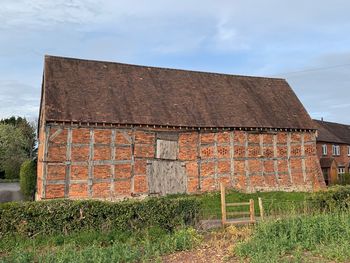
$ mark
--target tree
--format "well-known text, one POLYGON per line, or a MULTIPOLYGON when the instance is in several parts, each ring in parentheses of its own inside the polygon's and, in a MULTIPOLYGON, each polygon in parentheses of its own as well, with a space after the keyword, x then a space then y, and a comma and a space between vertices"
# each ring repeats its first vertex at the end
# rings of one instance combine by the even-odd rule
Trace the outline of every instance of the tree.
POLYGON ((22 194, 28 199, 32 199, 33 201, 36 185, 36 162, 33 160, 27 160, 21 165, 20 172, 20 186, 22 194))
POLYGON ((36 127, 35 123, 28 122, 25 118, 12 116, 12 117, 5 119, 0 120, 1 131, 0 132, 0 177, 11 178, 19 178, 19 173, 20 167, 23 161, 27 159, 31 160, 35 158, 36 154, 36 127))
POLYGON ((24 148, 26 152, 29 159, 31 159, 35 157, 36 153, 36 141, 37 143, 36 136, 36 126, 35 122, 31 122, 31 123, 26 120, 26 118, 12 116, 12 117, 5 119, 0 120, 0 124, 8 124, 20 129, 25 139, 25 146, 24 148))
POLYGON ((0 170, 5 171, 5 178, 18 178, 19 176, 20 167, 24 160, 29 159, 28 152, 28 143, 27 139, 23 133, 22 130, 10 124, 0 124, 0 170))

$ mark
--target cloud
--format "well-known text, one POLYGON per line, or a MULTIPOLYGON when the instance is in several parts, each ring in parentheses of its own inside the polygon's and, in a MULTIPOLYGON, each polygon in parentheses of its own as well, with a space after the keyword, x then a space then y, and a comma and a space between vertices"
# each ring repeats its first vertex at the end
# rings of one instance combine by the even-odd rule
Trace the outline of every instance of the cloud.
POLYGON ((0 109, 0 118, 4 118, 12 116, 26 116, 32 119, 38 116, 39 102, 38 98, 40 98, 40 89, 27 84, 16 81, 0 81, 0 98, 1 104, 0 109))
POLYGON ((1 20, 0 28, 7 29, 15 28, 19 26, 27 28, 48 27, 63 24, 81 24, 90 21, 96 16, 96 10, 98 6, 96 1, 86 0, 57 0, 53 1, 39 0, 20 0, 16 1, 8 0, 2 0, 0 12, 0 22, 1 20))
POLYGON ((309 63, 304 69, 305 71, 299 69, 299 71, 284 75, 295 90, 297 94, 311 114, 315 118, 323 117, 326 119, 324 120, 348 123, 350 124, 349 110, 350 106, 349 100, 350 94, 350 52, 335 52, 325 53, 316 58, 308 61, 309 63))
POLYGON ((0 86, 1 98, 0 111, 1 115, 15 113, 36 116, 40 98, 40 88, 44 53, 48 54, 115 61, 139 64, 249 75, 276 76, 286 78, 312 116, 323 116, 331 120, 350 123, 350 117, 347 113, 350 81, 349 67, 339 67, 328 70, 281 74, 296 71, 342 64, 350 63, 350 36, 344 33, 350 30, 348 15, 350 8, 350 2, 345 0, 306 1, 297 0, 293 1, 268 0, 264 1, 248 0, 227 0, 217 1, 207 0, 179 1, 161 0, 140 1, 136 0, 121 1, 109 0, 58 0, 54 1, 40 0, 2 0, 0 12, 0 86))
POLYGON ((345 103, 341 104, 331 105, 330 108, 335 109, 343 109, 350 108, 350 103, 345 103))
POLYGON ((217 23, 216 28, 216 33, 215 33, 213 38, 214 46, 215 48, 221 51, 235 51, 248 50, 250 47, 249 39, 248 39, 240 32, 238 30, 233 23, 231 23, 229 19, 225 18, 223 18, 217 23))

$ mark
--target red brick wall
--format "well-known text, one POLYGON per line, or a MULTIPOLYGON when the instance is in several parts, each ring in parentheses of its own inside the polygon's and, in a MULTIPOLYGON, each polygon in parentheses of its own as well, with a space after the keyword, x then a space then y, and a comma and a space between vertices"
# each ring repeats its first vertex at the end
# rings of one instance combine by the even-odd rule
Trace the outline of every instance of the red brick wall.
POLYGON ((345 164, 345 172, 349 172, 350 155, 349 157, 348 154, 348 146, 350 145, 342 144, 336 144, 325 142, 317 142, 317 154, 319 158, 333 158, 336 160, 337 164, 345 164), (332 150, 332 146, 335 145, 339 145, 340 147, 340 156, 334 156, 332 150), (327 145, 327 155, 323 155, 322 150, 322 145, 325 145, 323 144, 327 145))
MULTIPOLYGON (((312 190, 325 186, 316 153, 315 133, 290 132, 260 133, 238 131, 200 132, 196 131, 170 130, 178 135, 178 160, 185 165, 188 193, 218 190, 221 181, 229 187, 251 192, 269 190, 312 190)), ((63 198, 98 198, 115 199, 127 196, 144 195, 149 194, 147 170, 147 161, 154 160, 156 155, 157 129, 124 129, 114 128, 65 126, 51 125, 41 130, 39 138, 38 199, 63 198)))

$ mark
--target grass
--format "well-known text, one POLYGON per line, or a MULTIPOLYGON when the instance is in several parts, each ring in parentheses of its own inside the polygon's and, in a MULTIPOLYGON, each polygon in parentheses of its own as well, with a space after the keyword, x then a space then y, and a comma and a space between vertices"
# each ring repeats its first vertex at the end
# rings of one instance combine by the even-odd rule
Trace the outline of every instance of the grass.
POLYGON ((348 249, 350 245, 350 212, 323 213, 305 216, 299 216, 295 215, 287 218, 276 220, 272 220, 258 224, 254 230, 252 236, 235 247, 234 254, 244 259, 248 258, 252 263, 257 262, 327 262, 331 261, 346 262, 350 262, 350 250, 348 249))
MULTIPOLYGON (((235 232, 233 236, 245 236, 244 241, 236 240, 233 244, 240 243, 235 249, 235 254, 243 259, 248 258, 253 262, 298 262, 298 259, 305 259, 305 253, 311 253, 311 255, 321 255, 325 258, 350 259, 350 254, 345 247, 350 245, 350 214, 339 213, 335 214, 325 214, 310 216, 297 216, 301 204, 303 204, 310 194, 303 192, 261 192, 251 194, 238 192, 233 190, 226 190, 226 202, 245 202, 253 198, 257 204, 258 196, 263 199, 265 214, 270 215, 290 215, 289 218, 278 220, 270 220, 257 225, 252 234, 250 229, 248 240, 243 232, 235 232), (343 242, 341 246, 337 246, 337 242, 343 242), (341 225, 333 223, 338 220, 341 225)), ((158 262, 162 255, 193 248, 200 242, 201 236, 192 228, 182 229, 170 233, 158 228, 152 228, 136 232, 84 232, 67 235, 36 236, 31 238, 27 237, 8 237, 0 239, 0 262, 148 262, 158 262)), ((203 194, 195 196, 202 202, 202 219, 221 218, 220 192, 203 194)), ((257 216, 259 212, 258 205, 255 205, 257 216)))
MULTIPOLYGON (((263 201, 264 210, 266 215, 273 215, 278 214, 289 213, 291 209, 295 209, 299 206, 303 206, 303 203, 310 194, 306 192, 267 192, 247 193, 243 193, 233 190, 226 190, 226 203, 235 202, 246 202, 250 199, 254 199, 255 203, 255 214, 258 215, 259 213, 258 202, 258 198, 261 197, 263 201)), ((196 196, 202 201, 202 218, 208 219, 211 218, 221 218, 221 207, 220 192, 215 192, 211 193, 208 193, 196 196)), ((236 207, 236 211, 248 210, 248 207, 236 207)))
POLYGON ((33 238, 13 237, 9 237, 1 239, 0 244, 0 262, 94 262, 138 262, 159 261, 161 255, 167 254, 177 251, 188 250, 200 242, 200 237, 195 230, 190 228, 177 230, 173 233, 168 233, 159 228, 152 228, 139 232, 109 232, 105 233, 97 232, 86 232, 78 233, 66 236, 62 235, 44 236, 37 236, 33 238))

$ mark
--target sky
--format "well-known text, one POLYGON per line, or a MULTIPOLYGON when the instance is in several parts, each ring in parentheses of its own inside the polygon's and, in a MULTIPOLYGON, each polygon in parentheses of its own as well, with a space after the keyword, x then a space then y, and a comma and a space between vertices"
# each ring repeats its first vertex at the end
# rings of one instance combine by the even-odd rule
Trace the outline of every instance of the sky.
POLYGON ((128 63, 133 64, 233 74, 285 78, 291 86, 311 116, 317 119, 350 124, 350 1, 344 0, 292 0, 210 0, 126 0, 0 0, 0 118, 12 116, 23 116, 31 120, 38 119, 44 54, 128 63))

